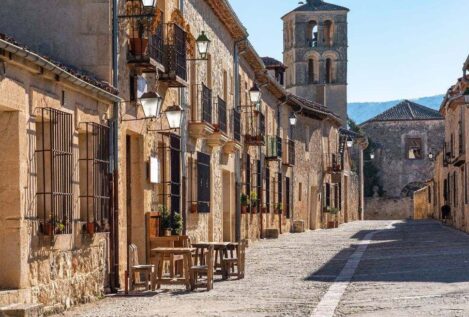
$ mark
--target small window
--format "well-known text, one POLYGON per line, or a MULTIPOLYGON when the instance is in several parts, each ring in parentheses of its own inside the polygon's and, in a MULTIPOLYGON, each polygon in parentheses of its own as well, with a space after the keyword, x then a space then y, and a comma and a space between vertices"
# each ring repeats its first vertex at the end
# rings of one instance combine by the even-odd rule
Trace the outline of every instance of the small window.
POLYGON ((313 59, 309 59, 308 62, 308 83, 311 84, 315 82, 315 74, 314 61, 313 59))
POLYGON ((406 142, 406 158, 410 160, 419 160, 423 158, 422 149, 422 140, 419 138, 408 138, 406 142))
POLYGON ((201 152, 197 152, 197 198, 198 212, 203 213, 210 212, 210 197, 211 193, 210 176, 211 172, 210 165, 210 155, 201 152))
POLYGON ((299 183, 298 198, 298 199, 301 203, 302 199, 302 183, 299 183))
POLYGON ((333 83, 333 74, 332 61, 329 57, 327 60, 326 58, 326 69, 325 80, 327 84, 333 83))

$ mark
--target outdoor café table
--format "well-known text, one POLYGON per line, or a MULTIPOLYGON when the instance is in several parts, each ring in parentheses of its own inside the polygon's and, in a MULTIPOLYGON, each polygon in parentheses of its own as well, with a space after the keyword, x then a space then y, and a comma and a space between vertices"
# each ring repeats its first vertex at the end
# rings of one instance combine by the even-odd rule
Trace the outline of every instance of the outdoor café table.
POLYGON ((190 269, 192 266, 192 255, 195 250, 194 248, 183 248, 161 247, 151 249, 151 253, 155 256, 158 269, 157 283, 157 288, 160 289, 161 284, 170 285, 178 284, 179 285, 186 285, 186 289, 190 290, 191 287, 190 282, 190 269), (164 257, 183 255, 183 278, 163 278, 163 271, 164 257))
POLYGON ((204 256, 205 251, 209 246, 213 246, 215 251, 215 255, 214 274, 222 275, 223 279, 226 279, 226 275, 224 271, 223 258, 228 255, 227 250, 228 246, 232 244, 231 242, 200 242, 198 243, 192 243, 192 247, 196 248, 195 259, 199 261, 203 264, 204 259, 203 254, 204 256))

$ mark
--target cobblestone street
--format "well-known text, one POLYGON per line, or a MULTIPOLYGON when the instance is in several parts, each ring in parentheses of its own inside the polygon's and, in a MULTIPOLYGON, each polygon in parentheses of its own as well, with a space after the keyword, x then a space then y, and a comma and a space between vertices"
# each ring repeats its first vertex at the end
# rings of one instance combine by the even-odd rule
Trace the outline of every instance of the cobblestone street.
POLYGON ((415 222, 366 221, 346 224, 337 229, 285 235, 276 240, 268 240, 254 243, 247 252, 247 274, 245 279, 239 281, 217 282, 213 291, 190 293, 180 290, 162 291, 137 297, 109 297, 99 302, 78 307, 68 312, 64 316, 323 316, 328 315, 315 310, 319 303, 330 310, 328 298, 336 300, 338 304, 331 308, 335 316, 467 316, 469 312, 469 236, 431 221, 415 222), (354 273, 346 269, 360 251, 365 250, 354 273), (344 293, 328 291, 331 286, 339 284, 346 286, 344 293), (340 282, 346 273, 351 273, 351 284, 335 282, 338 276, 340 282), (362 244, 364 239, 369 239, 368 246, 362 244))

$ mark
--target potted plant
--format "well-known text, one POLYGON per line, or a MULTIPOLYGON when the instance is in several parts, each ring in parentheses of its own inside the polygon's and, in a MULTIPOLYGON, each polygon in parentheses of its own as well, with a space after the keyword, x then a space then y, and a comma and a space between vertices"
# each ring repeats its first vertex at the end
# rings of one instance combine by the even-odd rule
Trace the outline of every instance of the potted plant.
POLYGON ((190 212, 192 213, 196 213, 197 211, 197 207, 198 207, 197 203, 192 203, 190 208, 190 212))
POLYGON ((283 212, 283 207, 282 203, 278 203, 276 206, 276 210, 278 214, 282 214, 283 212))
POLYGON ((247 209, 249 205, 249 198, 246 194, 242 193, 240 198, 241 208, 241 212, 242 214, 246 214, 247 213, 247 209))
POLYGON ((267 206, 265 202, 262 207, 262 208, 261 212, 264 213, 268 213, 267 206))
POLYGON ((57 222, 55 227, 56 229, 56 233, 58 234, 62 234, 65 230, 65 225, 61 222, 57 222))
POLYGON ((160 205, 159 208, 159 210, 161 218, 161 227, 163 231, 163 235, 166 236, 171 236, 172 234, 171 221, 171 215, 166 206, 162 205, 160 205))
POLYGON ((331 207, 329 206, 324 206, 323 209, 323 213, 330 213, 331 211, 331 207))
POLYGON ((51 236, 53 233, 53 223, 51 219, 48 220, 48 221, 42 224, 42 232, 44 235, 51 236))
POLYGON ((252 213, 257 213, 258 202, 258 198, 257 193, 256 191, 252 191, 250 195, 251 209, 252 213))
POLYGON ((173 217, 173 220, 172 229, 176 235, 181 235, 183 227, 183 221, 182 217, 180 213, 176 212, 173 217))
POLYGON ((94 235, 96 231, 94 230, 96 229, 95 226, 95 222, 93 221, 88 221, 86 225, 87 231, 90 235, 94 235))

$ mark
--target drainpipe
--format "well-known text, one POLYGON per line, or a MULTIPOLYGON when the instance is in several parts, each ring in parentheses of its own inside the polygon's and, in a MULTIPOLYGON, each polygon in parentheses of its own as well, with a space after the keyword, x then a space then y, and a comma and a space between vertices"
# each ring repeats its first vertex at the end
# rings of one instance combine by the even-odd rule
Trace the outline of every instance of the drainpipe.
MULTIPOLYGON (((281 116, 281 109, 288 101, 288 96, 287 96, 285 101, 283 102, 278 104, 277 113, 277 136, 280 136, 281 116)), ((282 182, 283 177, 282 164, 282 157, 278 162, 278 171, 281 175, 281 180, 280 185, 281 183, 283 187, 283 180, 282 182)), ((282 214, 279 214, 279 234, 282 234, 282 214)), ((282 152, 285 150, 282 144, 282 152)), ((283 207, 283 201, 282 203, 282 209, 283 207)), ((282 196, 283 194, 283 189, 282 191, 282 196)), ((281 202, 276 202, 279 203, 281 202)))
MULTIPOLYGON (((235 241, 240 242, 241 240, 241 206, 240 202, 241 190, 241 182, 242 184, 241 176, 240 155, 239 151, 236 151, 235 156, 235 214, 236 212, 235 219, 236 219, 235 226, 235 241)), ((233 60, 234 82, 235 89, 234 96, 234 106, 238 111, 240 108, 240 97, 239 92, 240 88, 239 75, 239 57, 238 44, 246 40, 246 38, 236 41, 235 41, 233 49, 233 60)))
MULTIPOLYGON (((120 287, 119 278, 119 234, 118 236, 119 228, 118 224, 119 214, 119 172, 118 144, 119 132, 119 120, 118 116, 119 112, 119 103, 114 101, 113 110, 112 138, 113 142, 112 146, 113 178, 113 197, 113 208, 111 212, 110 249, 110 285, 112 293, 116 293, 118 288, 120 287)), ((119 83, 118 80, 118 0, 113 0, 112 9, 113 18, 112 33, 112 52, 113 86, 117 88, 119 83)))
MULTIPOLYGON (((187 204, 186 199, 187 187, 187 168, 186 163, 187 141, 187 111, 188 109, 186 97, 186 92, 187 88, 180 88, 179 92, 180 96, 181 103, 184 110, 182 114, 180 134, 181 142, 180 163, 181 161, 181 184, 180 188, 181 206, 181 210, 183 221, 183 234, 186 235, 187 233, 187 204)), ((182 14, 184 14, 184 0, 179 0, 179 7, 182 14)))

